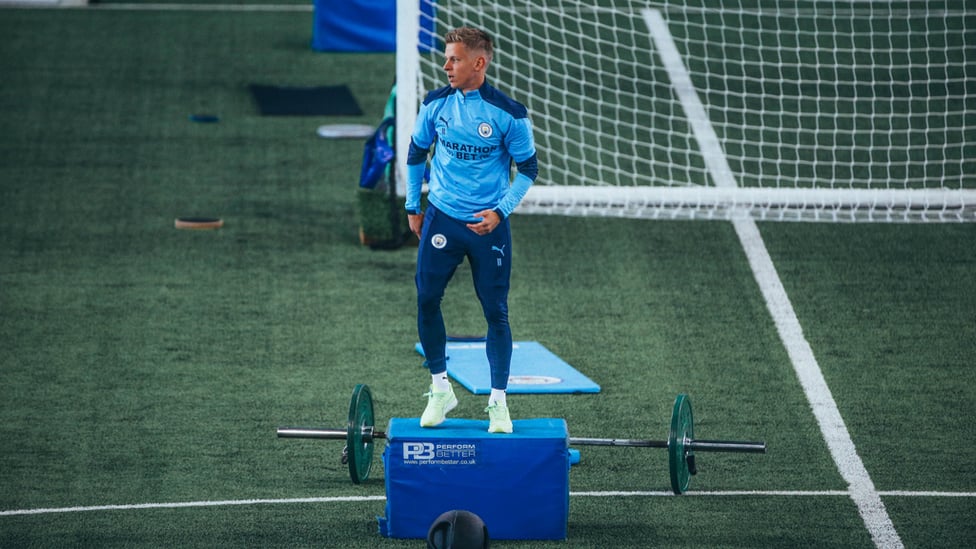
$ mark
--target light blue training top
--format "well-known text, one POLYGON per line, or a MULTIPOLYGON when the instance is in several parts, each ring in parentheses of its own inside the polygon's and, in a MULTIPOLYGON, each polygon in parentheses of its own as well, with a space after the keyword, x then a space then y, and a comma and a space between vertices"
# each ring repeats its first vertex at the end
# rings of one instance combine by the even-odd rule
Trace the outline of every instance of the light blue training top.
POLYGON ((493 209, 504 219, 513 212, 539 173, 531 123, 525 107, 486 82, 479 89, 465 93, 458 89, 446 86, 429 93, 419 111, 408 154, 406 206, 407 212, 419 212, 421 192, 428 153, 431 146, 435 146, 430 165, 428 201, 450 217, 467 222, 476 222, 475 213, 493 209), (518 172, 512 181, 511 163, 514 159, 518 172))

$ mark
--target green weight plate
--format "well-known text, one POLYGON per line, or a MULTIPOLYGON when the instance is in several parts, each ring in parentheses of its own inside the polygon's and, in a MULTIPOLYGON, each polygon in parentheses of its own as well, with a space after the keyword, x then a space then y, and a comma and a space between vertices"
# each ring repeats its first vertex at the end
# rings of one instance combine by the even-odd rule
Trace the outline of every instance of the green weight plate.
POLYGON ((669 469, 672 489, 675 494, 686 492, 689 486, 691 474, 689 470, 687 457, 692 454, 692 450, 686 447, 687 443, 693 439, 693 416, 689 397, 685 394, 679 394, 674 403, 668 440, 669 469))
POLYGON ((354 389, 350 404, 347 427, 346 441, 350 476, 353 483, 358 484, 368 479, 373 459, 373 442, 372 437, 364 437, 364 431, 374 428, 374 413, 371 392, 366 384, 358 384, 354 389))

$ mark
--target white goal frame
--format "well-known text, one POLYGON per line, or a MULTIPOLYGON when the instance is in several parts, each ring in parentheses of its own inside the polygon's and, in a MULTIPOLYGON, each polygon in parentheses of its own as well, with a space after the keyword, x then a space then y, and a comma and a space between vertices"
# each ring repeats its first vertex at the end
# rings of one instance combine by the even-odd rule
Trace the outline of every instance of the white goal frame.
MULTIPOLYGON (((518 213, 581 216, 586 215, 662 219, 729 219, 749 217, 759 220, 853 222, 976 222, 976 188, 939 187, 921 188, 835 188, 740 187, 737 182, 680 53, 672 38, 663 13, 656 9, 642 9, 641 14, 650 31, 655 51, 648 52, 648 62, 660 64, 666 70, 674 94, 680 104, 706 168, 709 185, 607 185, 596 182, 592 185, 563 185, 550 181, 539 181, 529 191, 518 209, 518 213)), ((418 52, 421 14, 418 0, 399 0, 397 18, 397 151, 407 151, 420 102, 426 92, 420 71, 421 57, 418 52)), ((400 193, 405 192, 406 154, 397 154, 397 186, 400 193)), ((540 158, 540 167, 543 174, 552 158, 540 158)))

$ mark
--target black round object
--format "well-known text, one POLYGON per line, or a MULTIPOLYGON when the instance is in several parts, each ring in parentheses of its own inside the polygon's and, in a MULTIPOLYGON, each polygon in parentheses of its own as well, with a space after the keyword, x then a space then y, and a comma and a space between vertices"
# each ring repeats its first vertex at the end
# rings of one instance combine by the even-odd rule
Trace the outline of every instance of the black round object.
POLYGON ((489 545, 489 536, 487 527, 479 516, 471 512, 463 510, 451 510, 440 515, 432 524, 428 532, 427 543, 428 549, 487 549, 489 545))

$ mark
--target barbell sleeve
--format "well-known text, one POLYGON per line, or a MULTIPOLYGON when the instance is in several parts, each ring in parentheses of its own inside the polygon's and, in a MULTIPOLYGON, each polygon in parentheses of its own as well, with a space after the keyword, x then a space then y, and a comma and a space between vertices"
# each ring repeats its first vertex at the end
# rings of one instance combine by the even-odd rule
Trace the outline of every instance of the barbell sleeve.
POLYGON ((282 438, 322 439, 339 440, 345 440, 347 436, 347 430, 316 428, 293 427, 279 427, 277 430, 277 437, 282 438))
MULTIPOLYGON (((348 430, 329 428, 287 427, 278 427, 277 432, 278 438, 322 439, 335 440, 347 440, 348 430)), ((377 431, 371 427, 364 427, 362 431, 363 439, 367 441, 378 438, 386 438, 385 432, 377 431)))
MULTIPOLYGON (((751 453, 766 453, 766 442, 726 441, 718 440, 702 440, 692 439, 685 442, 685 448, 693 451, 714 452, 751 453)), ((628 439, 589 438, 581 437, 569 437, 570 445, 591 446, 636 447, 659 448, 668 448, 668 442, 657 440, 628 439)))
POLYGON ((714 440, 703 440, 693 439, 686 442, 685 447, 691 451, 711 452, 752 453, 766 453, 767 447, 765 442, 730 441, 714 440))
POLYGON ((666 441, 645 440, 635 439, 617 439, 597 438, 575 437, 570 437, 569 440, 570 445, 593 446, 606 446, 637 447, 666 448, 669 446, 666 441))

